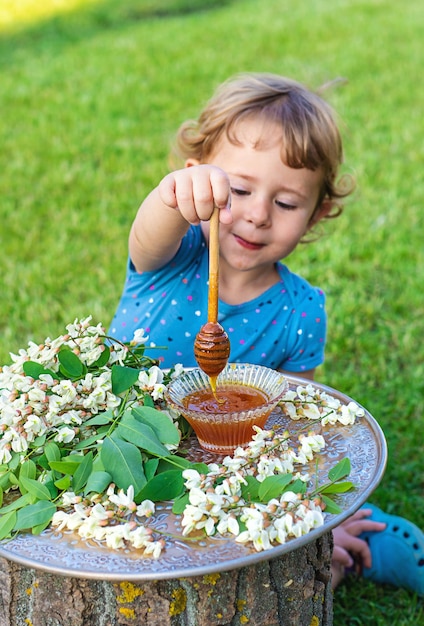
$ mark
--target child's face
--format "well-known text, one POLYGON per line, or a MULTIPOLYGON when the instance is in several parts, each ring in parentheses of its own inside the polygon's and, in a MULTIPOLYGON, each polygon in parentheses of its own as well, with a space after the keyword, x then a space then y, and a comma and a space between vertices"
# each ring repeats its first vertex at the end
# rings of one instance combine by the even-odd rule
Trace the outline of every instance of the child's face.
MULTIPOLYGON (((229 177, 231 186, 231 211, 233 218, 232 224, 220 224, 220 243, 222 259, 235 269, 244 270, 260 268, 264 270, 274 266, 275 262, 288 256, 311 225, 311 219, 316 208, 323 181, 322 170, 292 169, 281 161, 281 133, 276 125, 253 119, 241 122, 236 129, 239 145, 234 145, 224 136, 214 152, 206 161, 223 169, 229 177)), ((318 221, 330 208, 323 205, 314 216, 313 221, 318 221)), ((202 227, 206 232, 209 226, 202 222, 202 227)))

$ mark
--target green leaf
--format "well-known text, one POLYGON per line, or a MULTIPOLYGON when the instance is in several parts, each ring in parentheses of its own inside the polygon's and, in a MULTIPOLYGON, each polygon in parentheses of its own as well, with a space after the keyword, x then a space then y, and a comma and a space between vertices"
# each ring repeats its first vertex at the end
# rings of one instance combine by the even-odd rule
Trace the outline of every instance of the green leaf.
POLYGON ((11 511, 15 511, 20 508, 27 506, 28 504, 32 504, 34 500, 32 495, 28 491, 26 494, 20 497, 13 501, 9 504, 0 509, 0 514, 2 515, 10 512, 11 511))
POLYGON ((297 494, 302 494, 306 493, 306 491, 307 487, 305 482, 299 479, 294 480, 290 485, 290 491, 292 491, 297 494))
POLYGON ((151 395, 150 394, 146 394, 144 397, 144 406, 154 408, 155 406, 154 401, 151 395))
POLYGON ((247 502, 255 502, 259 501, 259 488, 261 484, 255 477, 248 475, 245 478, 247 485, 242 484, 241 491, 243 499, 247 502))
POLYGON ((32 527, 31 531, 33 535, 38 535, 48 527, 51 521, 51 519, 47 519, 47 520, 40 524, 36 525, 32 527))
POLYGON ((47 487, 38 481, 24 476, 20 476, 20 483, 24 488, 25 491, 31 494, 38 500, 51 500, 51 495, 47 487))
POLYGON ((60 348, 58 355, 58 359, 60 363, 60 371, 66 376, 72 379, 80 378, 86 371, 86 367, 81 361, 75 353, 67 347, 60 348))
MULTIPOLYGON (((49 463, 50 468, 63 474, 69 474, 74 475, 80 464, 83 460, 83 457, 79 457, 76 455, 71 455, 75 457, 75 460, 70 461, 72 460, 53 461, 49 463)), ((69 455, 66 459, 70 459, 69 455)))
POLYGON ((90 450, 84 457, 83 460, 75 472, 72 483, 73 490, 75 494, 81 492, 86 484, 90 475, 92 471, 93 461, 93 454, 90 450))
POLYGON ((159 464, 159 459, 157 458, 152 458, 145 461, 144 466, 144 470, 146 478, 147 481, 151 480, 156 472, 157 469, 159 464))
POLYGON ((3 501, 4 493, 3 489, 0 486, 0 510, 3 505, 3 501))
POLYGON ((104 349, 103 351, 97 360, 89 366, 90 371, 91 370, 97 370, 97 369, 102 367, 108 363, 110 356, 110 348, 106 345, 104 345, 104 349))
POLYGON ((174 499, 173 507, 172 508, 172 512, 176 515, 182 514, 183 513, 185 508, 189 502, 189 495, 188 493, 184 493, 181 495, 174 499))
POLYGON ((327 493, 325 494, 336 493, 344 493, 350 490, 355 488, 355 486, 352 482, 348 481, 334 483, 325 485, 319 490, 320 494, 327 493))
POLYGON ((293 478, 292 474, 285 474, 283 475, 276 475, 267 477, 261 484, 259 488, 258 494, 261 502, 267 502, 273 498, 277 498, 285 491, 287 486, 289 485, 293 478))
POLYGON ((98 426, 102 425, 109 424, 113 421, 114 415, 112 410, 108 410, 93 416, 93 417, 83 422, 83 427, 90 426, 98 426))
POLYGON ((29 459, 23 463, 20 468, 19 475, 19 480, 22 494, 24 494, 27 490, 24 484, 21 480, 26 478, 35 479, 37 471, 35 463, 29 459), (22 491, 22 484, 24 489, 22 491))
POLYGON ((139 371, 136 369, 124 366, 114 365, 112 367, 111 382, 112 380, 112 392, 118 396, 132 387, 137 380, 138 379, 139 371))
POLYGON ((48 462, 55 461, 60 461, 61 459, 61 454, 59 446, 54 442, 50 442, 45 445, 44 449, 44 453, 48 461, 48 462))
POLYGON ((17 531, 31 529, 35 526, 51 521, 52 518, 57 509, 55 505, 51 502, 43 500, 45 501, 40 501, 20 509, 17 513, 16 522, 13 529, 17 531))
POLYGON ((15 525, 17 515, 15 510, 0 516, 0 541, 8 537, 9 537, 15 525))
POLYGON ((23 370, 25 375, 34 378, 35 380, 39 379, 40 375, 45 374, 50 374, 53 378, 57 378, 57 374, 51 370, 46 368, 39 363, 31 361, 26 361, 23 365, 23 370))
POLYGON ((154 476, 136 496, 135 501, 138 503, 147 499, 156 502, 164 500, 172 500, 179 496, 184 491, 184 480, 181 471, 177 470, 171 470, 154 476))
POLYGON ((171 454, 168 450, 160 441, 152 428, 145 424, 140 422, 133 417, 130 412, 124 413, 124 415, 116 431, 115 430, 117 436, 125 440, 134 444, 140 448, 150 453, 160 457, 168 456, 171 454))
POLYGON ((200 474, 208 474, 209 470, 209 466, 204 463, 192 463, 191 465, 190 463, 190 468, 197 470, 199 473, 200 474))
POLYGON ((106 437, 103 443, 101 451, 101 458, 105 468, 111 475, 114 483, 121 489, 127 490, 130 485, 133 485, 136 494, 143 488, 147 481, 143 469, 141 452, 136 446, 116 438, 106 437))
POLYGON ((39 436, 34 439, 31 446, 33 449, 35 448, 39 448, 44 447, 47 436, 48 435, 44 434, 39 436))
POLYGON ((10 488, 12 484, 10 480, 10 477, 12 473, 13 472, 7 471, 6 472, 0 475, 0 488, 5 491, 9 489, 10 488))
POLYGON ((328 478, 333 482, 335 482, 349 475, 351 471, 351 464, 349 458, 344 458, 339 462, 330 470, 328 474, 328 478))
POLYGON ((63 490, 68 490, 71 484, 72 479, 70 475, 68 474, 63 476, 59 479, 54 482, 55 485, 58 489, 63 490))
POLYGON ((112 476, 108 472, 102 471, 98 471, 92 473, 89 477, 86 485, 84 491, 85 496, 90 493, 103 493, 112 482, 112 476))
POLYGON ((322 495, 322 500, 325 504, 325 513, 337 514, 341 513, 342 509, 330 498, 328 496, 322 495))
POLYGON ((184 470, 182 469, 192 468, 197 469, 190 461, 182 457, 175 455, 171 454, 165 458, 160 459, 158 467, 158 472, 168 471, 174 469, 179 469, 184 470))
POLYGON ((50 498, 53 502, 55 500, 58 494, 58 490, 54 483, 55 473, 53 472, 49 472, 48 477, 47 475, 43 483, 44 485, 48 490, 50 494, 50 498))
POLYGON ((94 448, 101 444, 97 443, 103 439, 105 435, 109 432, 109 427, 110 426, 106 425, 99 428, 96 433, 85 438, 80 441, 73 446, 73 450, 80 450, 87 449, 91 447, 94 448))
POLYGON ((133 416, 138 420, 152 428, 161 442, 167 444, 178 445, 180 441, 180 434, 177 428, 167 415, 163 412, 148 406, 143 406, 132 409, 133 416))

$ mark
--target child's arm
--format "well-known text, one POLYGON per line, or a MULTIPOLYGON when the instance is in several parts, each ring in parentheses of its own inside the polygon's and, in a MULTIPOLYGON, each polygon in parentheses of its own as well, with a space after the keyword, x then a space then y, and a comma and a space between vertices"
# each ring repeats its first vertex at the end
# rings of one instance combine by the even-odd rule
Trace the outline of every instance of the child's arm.
MULTIPOLYGON (((151 271, 164 265, 174 257, 179 248, 182 239, 191 224, 196 224, 209 219, 215 206, 225 208, 229 205, 230 185, 228 177, 224 171, 217 167, 209 165, 193 165, 167 175, 142 203, 131 228, 129 239, 129 251, 131 259, 137 271, 151 271)), ((227 223, 232 222, 228 211, 222 211, 220 220, 227 223)))

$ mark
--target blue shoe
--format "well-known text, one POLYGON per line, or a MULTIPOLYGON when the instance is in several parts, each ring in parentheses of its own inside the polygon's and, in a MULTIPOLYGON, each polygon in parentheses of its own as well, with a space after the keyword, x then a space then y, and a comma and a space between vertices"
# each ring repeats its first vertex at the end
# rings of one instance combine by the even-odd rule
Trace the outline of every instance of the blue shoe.
POLYGON ((375 532, 365 532, 358 536, 368 542, 371 551, 372 559, 372 568, 363 567, 362 573, 365 578, 381 584, 390 584, 400 588, 405 588, 420 595, 424 595, 424 534, 416 525, 401 517, 387 514, 374 505, 366 503, 362 508, 372 508, 372 514, 368 519, 386 523, 387 527, 383 531, 375 532))

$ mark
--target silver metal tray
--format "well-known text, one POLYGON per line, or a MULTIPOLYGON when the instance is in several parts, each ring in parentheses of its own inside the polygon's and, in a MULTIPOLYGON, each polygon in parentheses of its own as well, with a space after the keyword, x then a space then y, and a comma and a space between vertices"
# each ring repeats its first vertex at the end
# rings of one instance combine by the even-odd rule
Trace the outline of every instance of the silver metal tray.
MULTIPOLYGON (((71 531, 56 533, 48 529, 38 536, 24 533, 9 541, 0 542, 0 556, 28 567, 75 578, 86 578, 116 581, 142 581, 199 576, 243 567, 280 556, 307 544, 339 524, 357 510, 377 487, 384 473, 387 459, 387 448, 383 432, 374 418, 364 408, 365 416, 357 420, 353 426, 326 426, 321 429, 327 444, 324 453, 320 455, 318 477, 322 482, 331 468, 344 457, 349 457, 352 467, 350 479, 356 486, 356 490, 338 496, 338 503, 344 511, 337 515, 326 515, 324 525, 299 538, 292 539, 267 551, 258 552, 227 537, 205 538, 189 542, 176 538, 166 540, 166 547, 159 559, 141 556, 133 549, 114 551, 91 541, 81 540, 77 534, 71 531)), ((157 505, 155 515, 149 522, 150 526, 175 536, 181 535, 181 517, 172 513, 172 503, 165 502, 157 505)), ((218 460, 216 455, 203 452, 194 436, 190 443, 190 454, 193 460, 202 460, 207 463, 218 460)), ((268 425, 275 422, 284 423, 289 430, 295 431, 308 420, 291 421, 278 409, 270 416, 268 425)), ((329 387, 313 382, 314 386, 332 395, 347 404, 351 398, 329 387)), ((290 387, 305 383, 304 379, 288 376, 290 387)), ((310 473, 316 473, 314 463, 310 473)))

